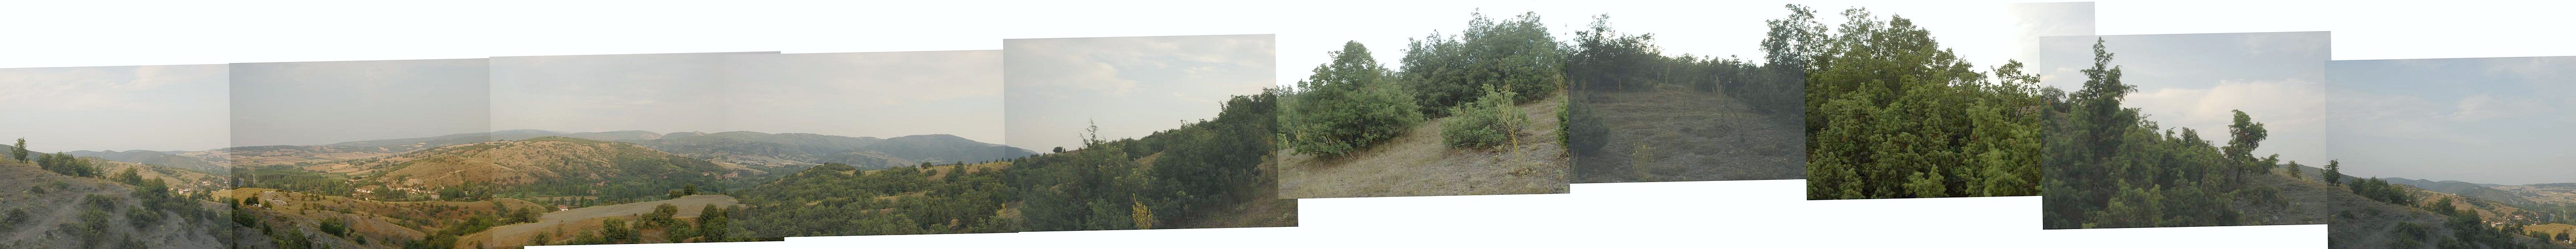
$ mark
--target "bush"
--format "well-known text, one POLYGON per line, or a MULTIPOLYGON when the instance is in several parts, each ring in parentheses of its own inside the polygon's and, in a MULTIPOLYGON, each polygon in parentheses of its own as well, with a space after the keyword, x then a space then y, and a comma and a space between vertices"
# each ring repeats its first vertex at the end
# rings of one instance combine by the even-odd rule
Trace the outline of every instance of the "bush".
POLYGON ((1577 103, 1582 101, 1568 100, 1558 106, 1559 133, 1558 140, 1575 153, 1587 153, 1596 152, 1605 145, 1608 139, 1608 131, 1596 113, 1588 107, 1577 103), (1571 139, 1578 136, 1585 139, 1571 139))
POLYGON ((346 221, 337 217, 333 217, 321 221, 318 228, 321 232, 335 236, 347 236, 350 231, 346 221))
POLYGON ((1300 153, 1333 156, 1346 154, 1376 143, 1393 139, 1423 118, 1413 97, 1405 88, 1388 79, 1388 72, 1373 60, 1363 45, 1352 41, 1341 51, 1333 52, 1334 62, 1317 68, 1309 79, 1299 82, 1300 90, 1286 106, 1290 109, 1281 121, 1288 128, 1291 147, 1300 153))
POLYGON ((1484 148, 1513 142, 1513 134, 1529 125, 1529 120, 1514 103, 1516 93, 1487 85, 1485 95, 1474 102, 1456 107, 1451 111, 1456 115, 1442 126, 1442 134, 1445 143, 1451 147, 1470 148, 1484 148))

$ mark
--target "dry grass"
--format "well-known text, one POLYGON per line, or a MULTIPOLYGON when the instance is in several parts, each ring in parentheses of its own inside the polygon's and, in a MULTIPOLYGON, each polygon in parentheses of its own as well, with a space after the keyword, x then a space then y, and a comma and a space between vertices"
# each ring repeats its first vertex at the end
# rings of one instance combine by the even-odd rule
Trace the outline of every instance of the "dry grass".
POLYGON ((1283 150, 1275 153, 1280 160, 1279 194, 1281 198, 1316 198, 1564 193, 1568 191, 1569 163, 1564 145, 1557 142, 1558 119, 1555 114, 1558 105, 1565 99, 1563 92, 1548 99, 1519 106, 1533 124, 1514 134, 1514 143, 1494 149, 1455 149, 1443 144, 1439 135, 1441 124, 1451 118, 1439 119, 1413 127, 1395 139, 1337 158, 1323 158, 1283 150))
MULTIPOLYGON (((740 205, 734 197, 720 195, 693 195, 675 199, 614 205, 589 207, 546 213, 538 222, 515 224, 491 228, 483 232, 459 236, 457 245, 461 248, 505 248, 526 246, 536 234, 548 234, 554 240, 567 241, 586 231, 600 231, 602 220, 609 218, 620 218, 632 223, 641 215, 652 212, 654 207, 663 204, 671 204, 680 208, 674 217, 683 220, 691 220, 700 215, 704 205, 731 206, 740 205)), ((650 230, 639 234, 646 235, 647 243, 670 242, 659 237, 661 230, 650 230)))
POLYGON ((1637 92, 1612 92, 1594 93, 1582 102, 1594 111, 1610 133, 1605 137, 1574 137, 1569 139, 1603 139, 1607 143, 1598 151, 1573 155, 1575 183, 1797 179, 1804 178, 1803 135, 1794 115, 1761 115, 1740 101, 1717 93, 1668 89, 1637 92))

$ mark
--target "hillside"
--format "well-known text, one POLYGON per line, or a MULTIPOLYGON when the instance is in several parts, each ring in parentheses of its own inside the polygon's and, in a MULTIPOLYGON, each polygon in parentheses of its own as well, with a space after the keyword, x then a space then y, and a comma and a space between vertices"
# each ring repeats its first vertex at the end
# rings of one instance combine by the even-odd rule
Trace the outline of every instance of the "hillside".
MULTIPOLYGON (((2437 191, 2391 181, 2375 181, 2347 176, 2343 183, 2346 191, 2330 191, 2321 202, 2332 209, 2332 220, 2329 224, 2329 248, 2576 248, 2568 244, 2552 243, 2526 235, 2532 232, 2547 234, 2563 233, 2567 224, 2553 223, 2541 218, 2542 214, 2503 202, 2437 191), (2536 227, 2541 229, 2562 228, 2557 231, 2525 230, 2536 227)), ((2440 184, 2447 187, 2478 186, 2474 184, 2440 184)), ((2307 182, 2317 183, 2318 178, 2305 178, 2307 182)))
POLYGON ((244 209, 236 212, 235 223, 241 225, 241 243, 255 247, 294 245, 307 245, 332 248, 400 248, 408 246, 454 243, 455 235, 479 231, 496 225, 525 222, 524 212, 549 210, 536 203, 514 199, 498 199, 468 202, 436 201, 402 202, 373 201, 334 196, 324 196, 257 188, 241 188, 224 192, 219 195, 238 202, 244 209))
POLYGON ((224 172, 230 164, 220 157, 200 157, 186 156, 171 152, 138 150, 120 151, 91 151, 83 150, 79 151, 64 152, 76 156, 97 158, 106 160, 144 164, 203 172, 224 172))
POLYGON ((945 134, 907 136, 888 139, 868 137, 848 137, 802 133, 783 133, 775 134, 741 131, 714 133, 672 133, 650 141, 635 141, 642 145, 679 154, 697 156, 715 161, 755 166, 806 165, 829 163, 840 163, 867 168, 882 168, 894 166, 910 166, 925 162, 936 164, 995 161, 1037 154, 1029 150, 979 142, 945 134))
MULTIPOLYGON (((635 144, 662 151, 713 161, 757 167, 771 167, 841 163, 873 168, 916 165, 920 163, 985 162, 1034 155, 1034 151, 980 142, 945 134, 919 135, 883 139, 871 137, 852 137, 802 133, 768 133, 736 131, 714 133, 682 132, 664 134, 644 131, 579 132, 573 133, 539 130, 508 130, 485 133, 455 134, 431 137, 372 140, 312 146, 264 146, 235 148, 255 153, 247 154, 252 166, 353 159, 482 142, 524 140, 545 137, 559 137, 635 144)), ((355 171, 335 170, 346 174, 355 171)))
POLYGON ((2486 200, 2502 202, 2514 205, 2529 205, 2539 203, 2525 198, 2524 193, 2510 192, 2497 189, 2503 185, 2473 183, 2453 180, 2438 181, 2401 178, 2383 178, 2392 184, 2401 184, 2415 187, 2423 190, 2450 194, 2486 200))
POLYGON ((815 167, 740 192, 743 204, 750 205, 736 224, 759 237, 882 235, 1015 232, 1017 197, 1003 181, 1003 173, 1012 167, 1008 161, 968 165, 956 164, 925 167, 900 167, 876 170, 861 170, 848 165, 830 164, 815 167))
MULTIPOLYGON (((557 234, 558 232, 599 230, 607 218, 625 218, 631 221, 633 217, 653 212, 657 206, 666 204, 681 208, 672 217, 683 219, 694 219, 701 216, 704 207, 711 205, 721 208, 730 208, 740 206, 735 198, 722 195, 693 195, 680 198, 656 201, 579 208, 545 213, 534 222, 514 224, 494 227, 482 232, 458 236, 457 248, 510 248, 527 246, 539 238, 545 238, 548 245, 559 245, 578 236, 574 234, 557 234)), ((666 243, 672 241, 662 238, 647 238, 644 243, 666 243)))
POLYGON ((435 148, 388 157, 357 167, 362 168, 383 169, 383 173, 360 177, 397 188, 422 188, 429 189, 476 185, 533 192, 569 195, 588 195, 595 193, 623 197, 657 196, 666 190, 678 189, 685 185, 720 186, 717 181, 759 175, 766 172, 732 165, 715 163, 658 151, 633 144, 561 137, 541 137, 527 140, 477 143, 435 148), (605 194, 602 189, 619 191, 605 194))
POLYGON ((8 160, 0 161, 0 197, 0 248, 113 248, 118 246, 160 248, 216 248, 224 246, 228 238, 219 231, 228 226, 219 216, 220 204, 177 196, 159 198, 146 196, 148 191, 136 191, 134 186, 99 179, 66 176, 39 169, 34 165, 8 160))
POLYGON ((1458 117, 1436 119, 1416 125, 1390 141, 1336 158, 1328 158, 1281 149, 1275 154, 1280 160, 1279 194, 1281 198, 1312 198, 1562 193, 1568 192, 1569 163, 1568 154, 1563 144, 1558 143, 1556 107, 1567 99, 1560 93, 1543 100, 1518 105, 1532 123, 1512 135, 1518 143, 1493 150, 1452 148, 1442 143, 1441 125, 1458 117))
POLYGON ((1798 118, 1786 116, 1776 118, 1757 112, 1745 99, 1713 92, 1672 89, 1625 92, 1617 91, 1599 91, 1577 99, 1593 110, 1608 133, 1600 137, 1575 136, 1568 140, 1595 140, 1605 144, 1595 151, 1576 151, 1573 157, 1574 183, 1799 179, 1805 175, 1804 140, 1798 118))

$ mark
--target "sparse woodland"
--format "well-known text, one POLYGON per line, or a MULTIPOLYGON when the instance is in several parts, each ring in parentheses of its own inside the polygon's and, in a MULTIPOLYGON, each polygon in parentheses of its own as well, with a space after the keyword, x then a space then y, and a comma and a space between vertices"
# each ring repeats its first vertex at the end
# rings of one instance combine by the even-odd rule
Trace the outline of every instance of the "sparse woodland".
MULTIPOLYGON (((1022 231, 1115 230, 1173 228, 1201 228, 1188 225, 1271 214, 1232 212, 1241 209, 1262 210, 1255 205, 1284 205, 1284 212, 1294 212, 1293 200, 1278 200, 1267 183, 1273 174, 1263 168, 1275 148, 1277 93, 1266 90, 1263 94, 1230 97, 1214 120, 1203 120, 1138 138, 1109 139, 1097 137, 1096 126, 1078 149, 1011 160, 1011 168, 1002 178, 1018 193, 1022 231)), ((1259 226, 1294 226, 1293 214, 1286 220, 1251 223, 1259 226)))

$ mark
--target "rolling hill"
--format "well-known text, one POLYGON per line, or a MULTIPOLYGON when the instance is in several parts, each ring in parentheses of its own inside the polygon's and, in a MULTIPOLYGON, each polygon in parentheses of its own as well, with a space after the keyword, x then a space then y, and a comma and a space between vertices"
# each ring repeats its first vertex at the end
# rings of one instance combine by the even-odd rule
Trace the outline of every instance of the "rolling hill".
POLYGON ((225 172, 229 164, 219 157, 201 157, 180 155, 186 151, 172 152, 139 150, 119 151, 93 151, 83 150, 64 152, 81 157, 91 157, 113 161, 135 163, 182 169, 201 172, 225 172))
POLYGON ((539 185, 607 185, 614 181, 643 181, 676 186, 682 183, 704 183, 715 180, 763 174, 762 171, 666 153, 634 144, 562 137, 540 137, 526 140, 475 143, 429 149, 388 157, 358 168, 384 168, 383 173, 368 177, 394 186, 428 188, 439 188, 478 184, 499 187, 511 187, 539 185))

